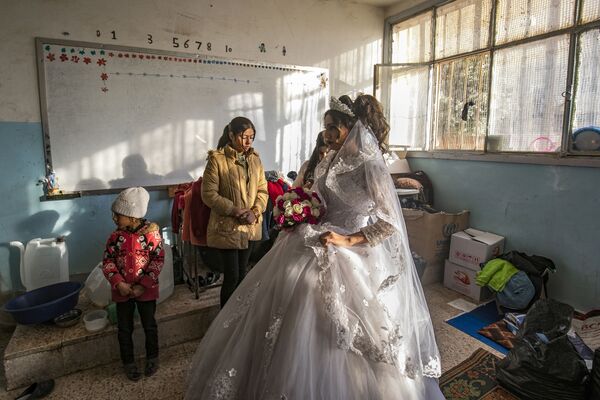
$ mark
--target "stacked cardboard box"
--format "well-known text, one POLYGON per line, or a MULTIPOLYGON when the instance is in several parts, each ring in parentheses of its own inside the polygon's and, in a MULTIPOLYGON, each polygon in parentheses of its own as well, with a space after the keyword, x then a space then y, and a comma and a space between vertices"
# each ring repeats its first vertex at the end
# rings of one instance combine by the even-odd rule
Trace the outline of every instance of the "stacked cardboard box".
POLYGON ((481 265, 503 253, 504 247, 504 237, 491 233, 470 228, 463 231, 454 233, 451 238, 450 245, 449 259, 445 261, 444 276, 444 285, 449 288, 464 294, 478 302, 488 299, 493 295, 487 287, 481 287, 477 285, 475 279, 477 272, 481 270, 481 265))

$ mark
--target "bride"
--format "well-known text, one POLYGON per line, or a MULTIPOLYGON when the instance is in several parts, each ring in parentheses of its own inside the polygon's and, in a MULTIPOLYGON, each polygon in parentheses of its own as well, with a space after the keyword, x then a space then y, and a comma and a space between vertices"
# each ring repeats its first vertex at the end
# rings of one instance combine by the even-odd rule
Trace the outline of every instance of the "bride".
POLYGON ((392 182, 382 156, 389 129, 379 102, 372 96, 360 95, 353 104, 346 95, 339 99, 333 98, 325 115, 325 136, 331 150, 315 170, 313 190, 317 190, 326 207, 326 212, 318 225, 301 224, 291 231, 283 231, 272 248, 250 272, 212 323, 193 357, 185 399, 292 400, 443 399, 436 380, 440 375, 440 359, 428 310, 407 242, 406 230, 392 182))

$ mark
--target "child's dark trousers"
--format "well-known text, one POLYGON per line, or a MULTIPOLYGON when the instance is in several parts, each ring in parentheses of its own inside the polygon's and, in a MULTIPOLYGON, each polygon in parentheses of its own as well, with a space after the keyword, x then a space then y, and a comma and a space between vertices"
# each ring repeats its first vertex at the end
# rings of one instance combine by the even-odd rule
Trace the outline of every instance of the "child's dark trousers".
POLYGON ((137 307, 145 334, 145 338, 146 360, 158 359, 158 353, 159 349, 157 324, 155 318, 156 300, 148 301, 138 301, 130 298, 127 302, 117 302, 118 339, 119 341, 121 359, 124 365, 130 364, 134 363, 134 346, 132 336, 134 328, 134 312, 137 304, 137 307))

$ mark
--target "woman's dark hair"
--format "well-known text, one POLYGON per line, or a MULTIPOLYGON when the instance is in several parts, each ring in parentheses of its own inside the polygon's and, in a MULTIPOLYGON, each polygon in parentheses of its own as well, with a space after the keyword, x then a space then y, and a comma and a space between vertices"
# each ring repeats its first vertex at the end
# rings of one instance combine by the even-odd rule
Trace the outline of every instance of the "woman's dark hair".
POLYGON ((364 125, 369 127, 375 135, 378 141, 380 149, 384 152, 387 152, 390 127, 384 115, 382 105, 374 96, 366 94, 361 94, 354 101, 352 109, 356 117, 362 121, 364 125))
MULTIPOLYGON (((356 122, 356 118, 342 112, 333 109, 329 109, 329 110, 325 112, 325 117, 329 115, 337 126, 343 125, 349 130, 351 130, 356 122)), ((339 97, 339 99, 342 103, 346 105, 352 110, 353 106, 353 103, 350 97, 346 95, 339 97)))
POLYGON ((319 162, 320 152, 320 148, 326 145, 323 135, 323 131, 318 134, 316 141, 315 147, 308 162, 306 170, 303 177, 303 184, 309 180, 314 180, 314 171, 316 167, 319 162))
POLYGON ((379 146, 382 152, 387 152, 388 148, 388 140, 390 127, 383 113, 383 108, 380 102, 374 96, 365 94, 360 94, 353 102, 348 95, 339 96, 339 100, 350 108, 356 117, 352 117, 336 110, 328 110, 324 116, 330 115, 337 126, 342 125, 351 130, 357 120, 361 120, 364 125, 369 127, 375 135, 378 141, 379 146))
POLYGON ((223 148, 230 143, 229 132, 231 132, 235 135, 240 135, 248 129, 252 129, 253 132, 256 133, 255 127, 250 119, 243 117, 236 117, 231 120, 231 122, 224 127, 222 135, 219 140, 217 146, 219 150, 223 148))

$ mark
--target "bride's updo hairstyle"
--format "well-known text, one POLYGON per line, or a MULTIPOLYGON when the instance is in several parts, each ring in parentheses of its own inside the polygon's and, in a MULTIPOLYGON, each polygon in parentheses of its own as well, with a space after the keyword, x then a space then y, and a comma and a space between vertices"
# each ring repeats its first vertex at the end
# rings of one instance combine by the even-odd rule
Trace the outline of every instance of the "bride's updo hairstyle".
POLYGON ((384 115, 382 105, 374 96, 366 94, 360 94, 353 102, 349 96, 344 95, 336 99, 332 98, 332 106, 325 114, 325 116, 329 115, 337 126, 344 125, 349 131, 353 128, 357 120, 360 120, 365 126, 369 127, 376 137, 380 148, 383 153, 388 152, 388 143, 390 127, 384 115))
POLYGON ((351 108, 356 117, 361 120, 364 125, 369 127, 375 135, 378 141, 381 151, 385 153, 388 149, 388 143, 390 127, 384 115, 381 103, 373 96, 366 94, 360 94, 355 100, 351 108))
MULTIPOLYGON (((342 126, 346 127, 349 131, 353 128, 355 123, 357 120, 352 111, 353 103, 350 97, 346 95, 344 95, 338 98, 339 102, 337 102, 339 106, 340 102, 348 108, 342 110, 341 107, 331 108, 325 112, 324 116, 330 116, 335 124, 338 126, 342 126)), ((335 100, 334 98, 331 99, 335 100)))

